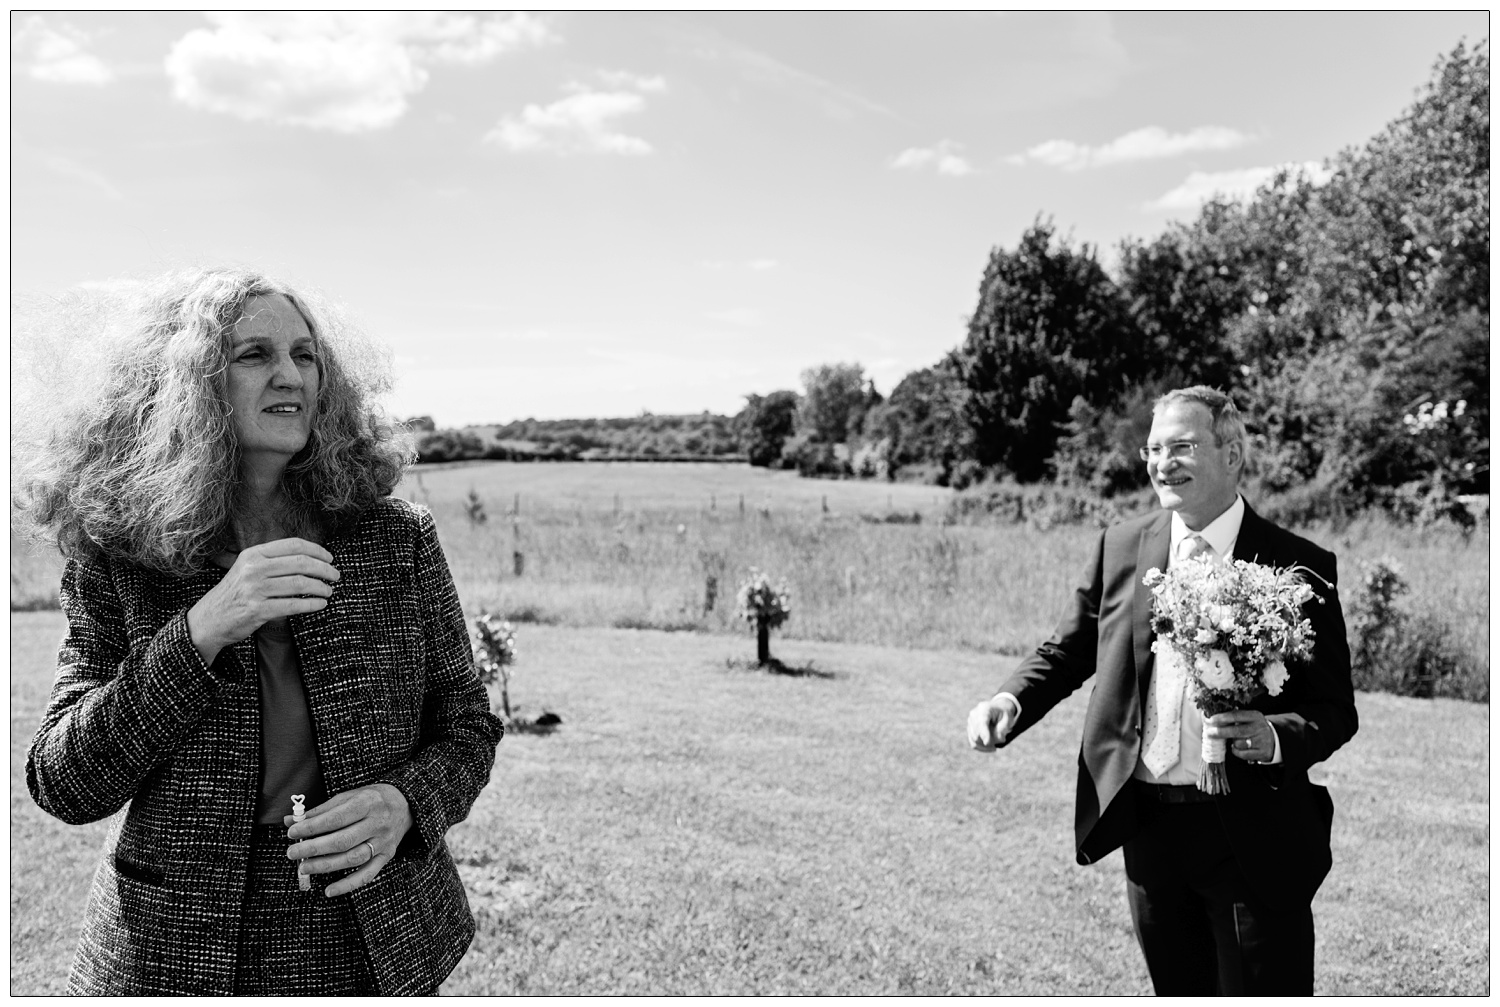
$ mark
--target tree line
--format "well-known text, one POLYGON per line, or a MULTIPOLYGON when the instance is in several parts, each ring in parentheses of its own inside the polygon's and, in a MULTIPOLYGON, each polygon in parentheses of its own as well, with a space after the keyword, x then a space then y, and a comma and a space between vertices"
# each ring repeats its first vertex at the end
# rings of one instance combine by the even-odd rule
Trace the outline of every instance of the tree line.
MULTIPOLYGON (((1232 394, 1251 424, 1254 492, 1279 499, 1281 514, 1306 520, 1375 506, 1417 518, 1467 515, 1459 497, 1488 492, 1489 64, 1487 45, 1460 45, 1440 59, 1413 104, 1373 139, 1330 158, 1326 182, 1283 170, 1246 200, 1212 199, 1191 222, 1174 224, 1152 241, 1124 240, 1114 270, 1105 270, 1093 245, 1076 244, 1040 215, 1013 247, 991 250, 963 342, 930 366, 911 372, 883 398, 857 363, 827 364, 802 372, 802 389, 750 395, 738 416, 638 417, 629 420, 521 421, 490 437, 488 450, 501 450, 505 439, 560 456, 742 457, 752 465, 794 468, 806 475, 917 479, 961 487, 983 480, 1049 481, 1105 498, 1137 493, 1146 481, 1135 451, 1144 442, 1154 398, 1171 387, 1208 383, 1232 394)), ((438 437, 454 431, 428 431, 427 461, 438 437)))

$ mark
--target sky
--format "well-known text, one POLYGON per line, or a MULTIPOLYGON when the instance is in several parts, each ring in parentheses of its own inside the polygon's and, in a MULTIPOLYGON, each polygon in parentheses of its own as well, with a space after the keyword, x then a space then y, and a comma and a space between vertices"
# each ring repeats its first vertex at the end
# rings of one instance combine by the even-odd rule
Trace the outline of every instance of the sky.
POLYGON ((823 363, 859 363, 882 393, 961 343, 990 250, 1012 247, 1039 216, 1111 265, 1123 239, 1151 240, 1174 221, 1191 221, 1207 194, 1247 195, 1279 165, 1302 166, 1317 179, 1327 158, 1368 140, 1409 106, 1437 60, 1461 40, 1488 41, 1487 11, 1435 13, 310 13, 11 13, 11 286, 17 296, 123 284, 186 264, 247 264, 340 300, 393 354, 397 383, 388 405, 395 416, 430 415, 442 426, 544 419, 740 411, 746 394, 801 387, 800 373, 823 363))

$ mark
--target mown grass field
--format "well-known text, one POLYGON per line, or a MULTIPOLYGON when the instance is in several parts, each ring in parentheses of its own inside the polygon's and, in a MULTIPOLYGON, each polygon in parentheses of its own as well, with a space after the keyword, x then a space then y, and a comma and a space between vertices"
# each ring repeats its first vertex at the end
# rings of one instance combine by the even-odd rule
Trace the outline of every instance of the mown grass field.
MULTIPOLYGON (((1014 659, 981 654, 786 640, 776 650, 801 675, 771 675, 738 665, 754 648, 749 637, 525 625, 514 693, 521 714, 557 711, 564 723, 551 735, 513 733, 501 743, 493 776, 468 818, 448 833, 478 921, 478 938, 442 990, 443 994, 1022 994, 1145 994, 1151 988, 1131 935, 1119 854, 1084 869, 1071 856, 1072 791, 1085 696, 1076 695, 1013 747, 990 757, 968 751, 962 729, 968 707, 992 688, 1014 659)), ((1315 774, 1335 795, 1334 869, 1316 900, 1319 994, 1484 994, 1489 991, 1487 706, 1360 694, 1361 733, 1315 774)), ((63 621, 54 611, 12 616, 12 990, 15 995, 61 992, 105 824, 71 828, 42 815, 25 792, 24 752, 45 700, 63 621)))

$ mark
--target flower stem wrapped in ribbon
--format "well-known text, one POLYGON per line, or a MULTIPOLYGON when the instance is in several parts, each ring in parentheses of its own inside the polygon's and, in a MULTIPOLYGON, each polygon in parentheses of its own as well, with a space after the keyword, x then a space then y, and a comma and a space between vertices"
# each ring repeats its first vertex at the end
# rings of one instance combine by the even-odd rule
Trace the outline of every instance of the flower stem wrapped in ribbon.
MULTIPOLYGON (((1242 709, 1261 694, 1279 695, 1289 677, 1287 665, 1311 657, 1314 633, 1301 608, 1312 599, 1322 602, 1305 578, 1312 572, 1303 567, 1276 568, 1243 560, 1220 563, 1204 556, 1174 564, 1166 573, 1152 567, 1142 579, 1153 595, 1152 627, 1157 637, 1152 650, 1170 647, 1191 673, 1194 703, 1205 717, 1242 709)), ((1198 782, 1199 789, 1212 794, 1228 794, 1229 787, 1224 765, 1227 750, 1223 740, 1203 737, 1204 771, 1198 782)))

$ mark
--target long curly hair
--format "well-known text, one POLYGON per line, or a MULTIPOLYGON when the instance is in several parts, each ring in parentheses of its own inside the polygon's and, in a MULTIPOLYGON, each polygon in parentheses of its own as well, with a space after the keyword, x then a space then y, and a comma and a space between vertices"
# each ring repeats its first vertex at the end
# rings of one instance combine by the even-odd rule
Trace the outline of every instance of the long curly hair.
POLYGON ((284 295, 304 317, 317 347, 319 390, 309 440, 282 473, 282 493, 290 512, 283 517, 296 534, 332 534, 347 526, 381 497, 388 496, 414 457, 408 436, 388 418, 375 399, 391 386, 386 357, 332 304, 248 268, 208 268, 170 273, 117 296, 76 293, 39 311, 17 313, 32 323, 22 337, 46 347, 21 419, 33 432, 15 445, 21 456, 13 504, 36 536, 55 542, 64 554, 119 558, 179 577, 206 568, 213 554, 231 544, 241 499, 240 459, 226 394, 226 371, 233 328, 252 296, 284 295))

